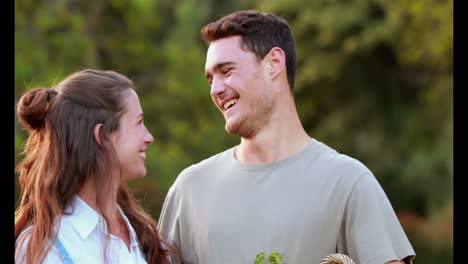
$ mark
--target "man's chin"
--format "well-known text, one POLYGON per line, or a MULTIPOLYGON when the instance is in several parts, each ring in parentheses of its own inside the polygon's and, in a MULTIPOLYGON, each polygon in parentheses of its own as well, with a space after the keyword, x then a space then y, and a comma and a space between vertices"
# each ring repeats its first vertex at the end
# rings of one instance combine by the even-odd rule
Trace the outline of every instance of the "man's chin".
POLYGON ((234 124, 230 122, 227 122, 226 120, 225 130, 230 134, 238 135, 239 131, 239 125, 234 124))
POLYGON ((230 128, 232 127, 229 127, 227 124, 225 127, 225 131, 230 134, 236 134, 232 132, 234 131, 230 128))
POLYGON ((234 124, 226 123, 225 128, 226 131, 230 134, 236 135, 242 138, 250 138, 253 134, 253 130, 248 129, 248 127, 244 126, 246 125, 242 126, 239 124, 234 124))

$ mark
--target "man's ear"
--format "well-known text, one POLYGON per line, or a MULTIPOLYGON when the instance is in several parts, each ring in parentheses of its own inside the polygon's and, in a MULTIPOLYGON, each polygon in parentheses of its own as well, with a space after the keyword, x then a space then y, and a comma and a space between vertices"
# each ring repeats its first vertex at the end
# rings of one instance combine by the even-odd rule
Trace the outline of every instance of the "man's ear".
POLYGON ((284 51, 280 48, 279 47, 275 47, 270 50, 271 51, 267 54, 269 66, 269 75, 270 73, 272 79, 276 78, 285 68, 286 59, 284 51))
POLYGON ((94 137, 97 143, 101 146, 102 146, 101 142, 100 133, 101 128, 103 124, 101 123, 99 123, 95 125, 94 130, 94 137))

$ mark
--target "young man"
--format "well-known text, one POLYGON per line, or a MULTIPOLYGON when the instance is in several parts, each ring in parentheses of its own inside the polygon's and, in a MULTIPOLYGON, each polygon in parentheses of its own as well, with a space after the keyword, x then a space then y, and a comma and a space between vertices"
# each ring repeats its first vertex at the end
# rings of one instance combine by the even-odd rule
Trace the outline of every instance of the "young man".
POLYGON ((253 263, 258 253, 277 251, 282 257, 283 263, 295 264, 318 263, 328 255, 337 252, 346 254, 359 264, 394 263, 410 263, 415 253, 402 228, 387 197, 371 171, 359 161, 338 152, 308 135, 303 128, 297 113, 293 96, 295 72, 295 54, 294 39, 287 23, 274 15, 252 11, 239 11, 207 25, 201 30, 201 34, 208 47, 205 69, 213 101, 226 119, 225 131, 238 135, 241 139, 240 144, 189 167, 180 174, 168 193, 159 222, 159 227, 162 237, 180 249, 182 263, 206 264, 253 263))

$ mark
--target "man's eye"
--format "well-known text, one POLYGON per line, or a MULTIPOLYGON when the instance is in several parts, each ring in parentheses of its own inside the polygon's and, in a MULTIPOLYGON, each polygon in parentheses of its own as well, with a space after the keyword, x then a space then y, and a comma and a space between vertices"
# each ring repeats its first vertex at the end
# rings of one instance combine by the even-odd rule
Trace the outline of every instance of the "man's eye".
POLYGON ((229 74, 227 73, 231 72, 232 68, 227 68, 223 70, 223 74, 229 74))

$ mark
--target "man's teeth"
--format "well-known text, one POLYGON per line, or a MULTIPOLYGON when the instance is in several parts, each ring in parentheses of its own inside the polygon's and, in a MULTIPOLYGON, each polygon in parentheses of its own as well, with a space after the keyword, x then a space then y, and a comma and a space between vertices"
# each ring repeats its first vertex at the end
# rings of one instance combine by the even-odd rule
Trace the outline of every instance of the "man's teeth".
POLYGON ((144 152, 140 152, 139 154, 140 158, 141 156, 144 160, 146 156, 146 153, 144 152))
POLYGON ((227 110, 230 106, 234 105, 237 101, 237 99, 232 99, 230 100, 224 104, 224 109, 227 110))

